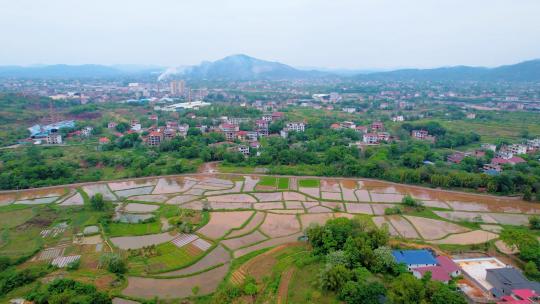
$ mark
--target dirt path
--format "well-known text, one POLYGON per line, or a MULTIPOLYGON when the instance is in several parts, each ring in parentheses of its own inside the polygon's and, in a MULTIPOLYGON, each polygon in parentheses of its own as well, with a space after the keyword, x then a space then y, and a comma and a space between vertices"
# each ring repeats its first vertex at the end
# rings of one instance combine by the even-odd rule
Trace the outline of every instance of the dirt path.
POLYGON ((283 304, 287 303, 288 294, 289 286, 290 282, 295 271, 295 268, 290 268, 283 272, 282 274, 278 291, 277 304, 283 304))

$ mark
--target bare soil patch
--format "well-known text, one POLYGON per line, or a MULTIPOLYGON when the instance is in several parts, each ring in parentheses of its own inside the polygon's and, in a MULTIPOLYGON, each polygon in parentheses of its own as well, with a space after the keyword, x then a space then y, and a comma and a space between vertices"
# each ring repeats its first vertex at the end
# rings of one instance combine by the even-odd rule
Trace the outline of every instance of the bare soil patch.
POLYGON ((309 195, 313 197, 320 198, 320 193, 319 188, 300 187, 299 187, 299 192, 301 192, 309 195))
POLYGON ((402 200, 404 196, 400 194, 386 193, 377 193, 371 192, 371 198, 373 202, 392 203, 400 203, 402 200))
POLYGON ((231 229, 241 227, 250 217, 253 213, 253 211, 233 211, 231 212, 211 212, 211 215, 209 223, 200 229, 198 232, 212 239, 216 239, 221 237, 228 233, 231 229))
POLYGON ((145 213, 152 212, 158 209, 160 207, 156 205, 145 204, 135 203, 129 203, 124 207, 124 211, 126 212, 135 213, 145 213))
POLYGON ((173 240, 177 235, 173 233, 166 232, 164 233, 149 235, 137 236, 115 237, 110 239, 113 244, 121 249, 138 249, 146 246, 155 245, 167 242, 173 240))
POLYGON ((123 181, 113 182, 109 183, 109 188, 113 191, 117 191, 135 188, 145 187, 152 186, 156 185, 157 181, 156 179, 138 179, 136 180, 123 181))
POLYGON ((285 204, 286 208, 289 209, 302 209, 304 208, 302 202, 298 201, 286 201, 285 204))
POLYGON ((254 209, 259 210, 279 209, 284 209, 284 204, 281 202, 266 202, 262 203, 257 203, 253 204, 254 208, 254 209))
POLYGON ((297 242, 298 241, 298 237, 302 236, 302 233, 297 233, 292 235, 283 237, 270 239, 261 243, 256 244, 252 246, 243 248, 238 250, 234 252, 234 257, 237 258, 249 253, 262 249, 278 245, 297 242))
POLYGON ((470 230, 452 223, 427 218, 411 216, 405 216, 415 227, 416 229, 424 239, 430 240, 443 238, 445 236, 449 234, 458 233, 462 233, 470 230))
POLYGON ((87 193, 89 197, 91 197, 97 193, 101 193, 102 194, 104 199, 107 200, 112 201, 116 201, 117 199, 115 195, 111 192, 107 186, 107 184, 95 184, 93 185, 87 185, 82 187, 83 191, 87 193))
POLYGON ((362 214, 373 214, 373 212, 370 204, 358 203, 345 203, 345 207, 347 211, 347 212, 351 213, 362 214))
POLYGON ((163 203, 169 199, 169 197, 164 195, 154 194, 150 195, 146 195, 134 196, 130 197, 130 200, 137 201, 148 202, 163 203))
POLYGON ((248 224, 247 224, 242 228, 238 230, 234 230, 227 236, 228 238, 233 237, 235 237, 243 235, 252 231, 260 225, 263 221, 266 215, 264 212, 256 212, 256 213, 251 219, 248 224))
POLYGON ((418 234, 412 225, 406 220, 400 216, 394 215, 386 217, 391 223, 399 234, 402 236, 406 238, 419 238, 418 234))
POLYGON ((283 192, 283 200, 290 201, 305 201, 306 199, 305 195, 299 194, 301 193, 291 192, 283 192))
POLYGON ((314 224, 324 225, 325 224, 327 220, 332 219, 333 217, 332 213, 322 213, 318 214, 304 214, 300 215, 300 219, 302 224, 302 226, 305 230, 309 225, 314 224))
POLYGON ((283 196, 281 192, 275 192, 273 193, 256 193, 252 194, 261 202, 283 201, 283 196))
POLYGON ((187 202, 192 201, 200 197, 198 196, 185 194, 183 195, 176 196, 167 201, 166 200, 166 204, 179 205, 187 202))
POLYGON ((223 195, 207 197, 207 200, 211 202, 239 202, 250 203, 254 203, 257 201, 252 196, 245 194, 226 194, 228 195, 223 195))
POLYGON ((481 244, 489 241, 498 237, 498 235, 490 232, 479 230, 464 233, 451 235, 441 240, 432 241, 432 243, 443 244, 456 244, 460 245, 481 244))
POLYGON ((199 291, 198 295, 205 295, 214 292, 217 287, 224 278, 227 273, 229 268, 229 263, 203 273, 188 277, 171 279, 159 279, 136 277, 128 277, 128 285, 121 293, 130 296, 148 299, 156 297, 163 299, 182 298, 188 297, 193 295, 192 290, 194 287, 198 287, 199 291))
POLYGON ((322 199, 338 200, 342 200, 341 193, 339 192, 321 192, 321 195, 322 199))
POLYGON ((366 190, 356 190, 355 193, 356 196, 358 201, 361 202, 371 202, 371 200, 370 193, 366 190))
POLYGON ((178 276, 185 275, 202 271, 211 267, 229 262, 231 258, 229 252, 220 245, 219 245, 199 261, 192 265, 182 269, 164 273, 159 274, 156 276, 178 276))
POLYGON ((289 235, 294 233, 300 231, 300 225, 295 215, 279 214, 267 214, 266 218, 263 224, 261 225, 260 230, 271 237, 279 237, 289 235))
POLYGON ((222 241, 222 245, 223 244, 230 249, 233 250, 266 240, 268 238, 258 231, 255 231, 250 234, 241 237, 229 239, 222 241))

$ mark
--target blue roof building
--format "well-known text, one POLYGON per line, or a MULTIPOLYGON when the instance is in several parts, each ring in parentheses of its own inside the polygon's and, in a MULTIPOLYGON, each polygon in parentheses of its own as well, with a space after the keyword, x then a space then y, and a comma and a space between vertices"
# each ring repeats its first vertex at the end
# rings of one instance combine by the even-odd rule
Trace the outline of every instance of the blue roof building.
POLYGON ((401 263, 406 264, 409 270, 413 268, 421 267, 434 266, 438 265, 437 261, 433 254, 427 250, 424 249, 420 250, 393 250, 392 253, 397 263, 401 263))

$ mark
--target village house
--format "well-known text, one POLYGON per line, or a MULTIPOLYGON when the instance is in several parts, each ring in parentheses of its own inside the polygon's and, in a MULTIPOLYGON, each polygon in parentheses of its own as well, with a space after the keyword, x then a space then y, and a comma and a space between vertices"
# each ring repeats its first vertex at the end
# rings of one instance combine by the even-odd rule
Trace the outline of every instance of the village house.
POLYGON ((305 124, 302 122, 291 122, 286 124, 286 130, 289 131, 304 132, 305 130, 305 124))
POLYGON ((404 117, 403 115, 400 115, 392 117, 392 121, 395 122, 402 122, 404 121, 404 117))
POLYGON ((379 139, 378 134, 374 133, 367 133, 363 135, 363 142, 367 144, 377 144, 379 143, 379 139))
POLYGON ((236 125, 228 123, 224 123, 219 126, 220 131, 224 134, 224 135, 227 141, 232 141, 236 138, 236 134, 239 130, 239 129, 238 125, 236 125))
POLYGON ((46 143, 52 145, 57 144, 61 144, 63 143, 61 134, 56 132, 49 132, 46 138, 46 143))
POLYGON ((411 132, 411 136, 416 139, 429 141, 431 142, 435 142, 435 138, 436 137, 429 135, 428 131, 424 130, 412 130, 411 132))
POLYGON ((131 120, 130 125, 130 129, 133 131, 138 132, 142 130, 142 126, 138 120, 131 120))
POLYGON ((353 122, 348 121, 344 121, 339 124, 341 128, 351 129, 355 129, 356 127, 355 123, 353 122))
POLYGON ((109 129, 113 129, 116 128, 117 124, 116 122, 110 122, 107 124, 107 128, 109 129))
POLYGON ((110 144, 108 143, 110 143, 110 139, 106 137, 100 137, 98 141, 100 145, 110 144))
POLYGON ((164 138, 164 136, 162 132, 156 131, 151 131, 147 137, 146 142, 148 146, 154 146, 152 147, 158 146, 161 144, 164 138))
POLYGON ((274 121, 279 120, 284 118, 284 113, 282 112, 273 112, 272 115, 272 120, 274 121))
POLYGON ((178 135, 185 138, 187 136, 189 129, 189 125, 187 124, 180 124, 182 125, 178 125, 177 129, 178 131, 178 135))
POLYGON ((366 126, 356 126, 356 131, 360 133, 364 133, 364 134, 368 132, 368 127, 366 126))
POLYGON ((384 130, 384 124, 382 122, 378 121, 371 123, 371 130, 375 132, 382 131, 384 130))

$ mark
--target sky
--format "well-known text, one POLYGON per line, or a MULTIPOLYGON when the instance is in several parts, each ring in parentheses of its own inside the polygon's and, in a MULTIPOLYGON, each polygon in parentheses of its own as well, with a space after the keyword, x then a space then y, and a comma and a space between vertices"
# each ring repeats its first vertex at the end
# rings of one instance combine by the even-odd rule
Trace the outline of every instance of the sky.
POLYGON ((146 64, 166 66, 194 65, 204 60, 213 61, 232 54, 245 54, 262 59, 280 62, 299 67, 318 67, 352 69, 389 69, 407 67, 423 68, 454 65, 495 66, 540 58, 540 0, 258 0, 97 0, 85 1, 63 0, 0 0, 0 65, 65 64, 146 64))

